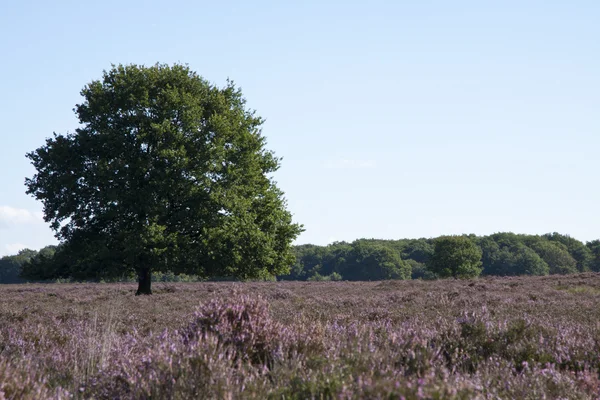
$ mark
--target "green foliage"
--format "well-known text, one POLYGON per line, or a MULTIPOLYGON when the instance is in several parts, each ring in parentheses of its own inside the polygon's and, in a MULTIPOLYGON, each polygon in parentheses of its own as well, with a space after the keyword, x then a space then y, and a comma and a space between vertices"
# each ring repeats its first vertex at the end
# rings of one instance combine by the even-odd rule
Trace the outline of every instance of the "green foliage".
POLYGON ((372 240, 359 240, 350 244, 343 242, 339 242, 323 247, 311 245, 295 246, 296 261, 290 274, 281 278, 288 280, 353 280, 411 279, 411 264, 401 260, 399 253, 391 248, 372 240))
POLYGON ((1 258, 0 259, 0 283, 21 283, 25 281, 20 277, 21 266, 18 262, 14 260, 14 256, 6 256, 1 258))
POLYGON ((23 265, 27 263, 37 252, 27 249, 20 251, 17 255, 7 256, 0 258, 0 283, 12 284, 15 283, 21 283, 25 281, 21 276, 21 272, 23 265))
POLYGON ((444 236, 437 238, 434 242, 434 253, 430 261, 429 269, 441 277, 468 278, 477 277, 481 272, 481 266, 482 250, 469 238, 462 236, 444 236))
POLYGON ((317 272, 306 280, 311 281, 330 281, 330 278, 327 276, 323 276, 317 272))
POLYGON ((337 272, 333 272, 332 274, 324 276, 317 272, 306 280, 311 281, 339 281, 343 280, 342 276, 338 273, 337 272))
POLYGON ((560 242, 552 241, 537 240, 532 242, 531 246, 536 252, 548 265, 550 274, 566 274, 578 272, 577 267, 577 261, 570 255, 566 246, 560 242))
POLYGON ((333 273, 329 275, 330 280, 333 281, 342 281, 343 279, 342 275, 336 272, 333 272, 333 273))
POLYGON ((196 276, 184 274, 175 274, 172 272, 153 272, 152 275, 152 281, 155 282, 197 282, 202 281, 196 276))
POLYGON ((521 243, 505 243, 499 244, 490 238, 485 238, 480 241, 480 245, 482 249, 483 274, 488 275, 506 276, 527 275, 547 275, 549 272, 549 267, 540 257, 537 253, 528 247, 521 243))
POLYGON ((23 266, 22 271, 22 276, 33 281, 39 280, 40 281, 45 281, 58 278, 72 278, 69 274, 59 271, 60 267, 58 260, 54 258, 58 250, 56 248, 49 254, 36 256, 23 266))
POLYGON ((433 240, 429 239, 425 239, 421 238, 422 239, 396 241, 403 244, 403 248, 401 254, 402 259, 410 259, 415 261, 421 264, 427 264, 430 260, 433 255, 434 251, 433 240))
POLYGON ((405 260, 405 262, 411 266, 411 279, 433 280, 437 278, 436 274, 432 272, 428 269, 426 264, 420 263, 411 259, 405 260))
MULTIPOLYGON (((574 272, 588 270, 600 271, 600 240, 584 244, 568 236, 555 233, 543 235, 527 235, 504 232, 481 237, 473 235, 463 236, 481 249, 481 268, 484 275, 508 276, 531 275, 543 275, 574 272)), ((357 255, 357 251, 361 246, 365 248, 377 248, 381 254, 383 248, 392 253, 399 256, 404 268, 411 271, 411 279, 437 279, 440 272, 431 268, 431 262, 434 252, 434 244, 437 239, 421 239, 384 240, 378 239, 361 239, 352 243, 338 242, 327 246, 301 245, 293 248, 296 257, 296 261, 290 274, 280 278, 290 280, 320 280, 334 272, 341 274, 344 279, 362 279, 366 280, 393 279, 381 274, 381 269, 372 262, 372 258, 357 255)))
MULTIPOLYGON (((296 260, 287 274, 277 276, 283 280, 333 281, 338 280, 373 280, 406 278, 409 270, 412 279, 432 280, 440 277, 428 264, 433 254, 435 239, 407 239, 393 240, 361 239, 352 243, 338 242, 325 246, 306 244, 291 247, 296 260)), ((562 273, 573 273, 579 270, 579 260, 585 260, 588 269, 600 272, 600 240, 585 243, 585 250, 581 250, 582 243, 565 235, 555 233, 543 235, 525 235, 506 232, 482 237, 468 236, 482 251, 482 274, 498 276, 543 275, 562 273), (552 263, 552 270, 546 260, 552 263)), ((52 257, 33 257, 21 266, 23 276, 31 280, 57 280, 66 281, 99 280, 108 282, 118 280, 130 281, 136 277, 133 273, 118 273, 123 270, 118 259, 110 260, 110 252, 99 258, 105 261, 101 269, 94 265, 93 251, 98 251, 84 242, 74 245, 71 241, 73 248, 68 251, 62 250, 67 244, 62 244, 56 249, 52 246, 52 255, 55 249, 57 254, 52 257)), ((185 281, 208 280, 204 277, 171 271, 152 273, 152 281, 185 281)), ((213 275, 209 280, 239 280, 235 275, 213 275)), ((262 281, 276 279, 270 275, 253 279, 262 281)))
POLYGON ((351 248, 350 258, 343 268, 340 272, 346 280, 373 280, 396 279, 410 279, 411 274, 410 265, 400 259, 400 255, 391 249, 379 244, 371 244, 367 242, 358 240, 352 243, 351 248))
POLYGON ((593 257, 592 251, 582 242, 567 235, 562 235, 556 232, 542 236, 548 240, 560 243, 564 245, 569 253, 577 262, 577 270, 580 272, 585 272, 590 270, 593 257))
POLYGON ((596 240, 586 243, 586 247, 590 250, 591 256, 589 265, 591 270, 596 272, 600 272, 600 240, 596 240))
POLYGON ((337 242, 327 246, 318 246, 310 244, 295 246, 293 248, 296 260, 289 274, 280 277, 285 280, 307 280, 318 273, 319 275, 325 276, 340 272, 344 267, 348 260, 352 249, 350 245, 344 242, 337 242))
POLYGON ((26 181, 27 192, 44 204, 45 217, 63 243, 49 272, 55 275, 97 279, 122 276, 149 270, 191 274, 202 277, 229 276, 245 279, 258 279, 285 273, 293 262, 290 243, 303 229, 293 222, 282 193, 270 176, 279 168, 280 160, 265 148, 266 142, 261 133, 262 119, 248 108, 240 90, 230 81, 223 89, 212 85, 185 66, 156 65, 149 67, 130 65, 113 66, 100 80, 93 81, 82 90, 83 102, 74 108, 81 126, 73 133, 55 134, 41 148, 27 154, 37 173, 26 181))
MULTIPOLYGON (((29 273, 31 270, 39 268, 39 266, 44 260, 52 258, 55 252, 56 246, 48 246, 38 251, 28 249, 20 250, 17 255, 7 256, 0 258, 0 283, 25 283, 29 277, 29 273)), ((32 280, 43 280, 45 279, 36 278, 32 280)))
POLYGON ((548 275, 550 272, 548 264, 533 250, 523 245, 521 245, 516 247, 513 267, 513 271, 518 272, 514 275, 548 275))

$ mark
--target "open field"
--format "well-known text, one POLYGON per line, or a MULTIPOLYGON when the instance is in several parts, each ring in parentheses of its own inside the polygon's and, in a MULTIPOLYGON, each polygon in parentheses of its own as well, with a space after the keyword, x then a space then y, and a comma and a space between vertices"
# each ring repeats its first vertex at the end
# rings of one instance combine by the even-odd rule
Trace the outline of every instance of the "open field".
POLYGON ((266 398, 280 399, 329 398, 527 398, 534 399, 553 398, 586 399, 600 396, 600 273, 563 276, 432 281, 229 283, 154 284, 155 295, 134 297, 135 284, 0 285, 0 399, 89 398, 109 399, 266 398))

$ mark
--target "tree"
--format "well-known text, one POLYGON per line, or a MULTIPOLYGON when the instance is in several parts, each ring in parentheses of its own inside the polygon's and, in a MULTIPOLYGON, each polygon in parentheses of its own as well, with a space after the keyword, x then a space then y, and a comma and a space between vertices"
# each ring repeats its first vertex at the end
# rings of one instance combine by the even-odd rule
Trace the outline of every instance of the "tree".
POLYGON ((56 246, 51 245, 43 248, 38 251, 29 249, 24 249, 19 251, 18 254, 7 256, 0 258, 0 283, 24 283, 27 279, 46 280, 39 275, 31 274, 31 271, 39 267, 43 260, 51 258, 55 252, 56 246))
POLYGON ((296 253, 296 263, 293 268, 294 272, 298 271, 297 277, 306 279, 311 276, 321 271, 324 255, 327 252, 325 247, 310 245, 306 245, 299 248, 301 251, 296 253))
POLYGON ((38 173, 26 180, 27 192, 43 202, 45 220, 50 223, 62 245, 57 254, 68 267, 69 273, 81 276, 119 276, 136 273, 139 283, 137 294, 151 294, 151 271, 195 274, 204 277, 224 276, 244 279, 265 278, 286 272, 293 261, 290 245, 303 229, 293 222, 284 198, 270 175, 280 167, 280 159, 265 148, 266 143, 261 131, 263 120, 248 108, 240 90, 230 81, 222 88, 212 85, 185 66, 157 65, 152 66, 120 65, 104 72, 102 79, 92 81, 80 92, 85 100, 74 109, 81 125, 74 133, 56 134, 41 147, 27 155, 38 173))
POLYGON ((545 240, 547 239, 540 239, 536 242, 533 242, 530 247, 549 265, 549 274, 566 274, 577 273, 577 262, 569 253, 566 246, 560 242, 545 240))
POLYGON ((482 250, 471 240, 467 237, 461 236, 442 236, 434 240, 434 251, 428 266, 431 271, 441 277, 467 278, 476 277, 481 273, 481 266, 482 250))
POLYGON ((45 281, 60 278, 71 278, 68 267, 61 256, 62 254, 61 250, 62 246, 55 246, 51 245, 43 248, 22 265, 21 275, 23 278, 36 281, 45 281))
POLYGON ((347 259, 342 268, 341 274, 345 280, 374 280, 397 279, 411 279, 411 268, 409 264, 402 260, 397 252, 380 244, 373 244, 363 240, 358 240, 352 243, 350 252, 347 259))
POLYGON ((582 242, 567 235, 563 235, 555 232, 553 233, 542 236, 551 241, 555 241, 563 244, 567 249, 569 253, 577 262, 577 270, 580 272, 584 272, 589 271, 593 259, 593 255, 590 249, 582 242))
POLYGON ((489 238, 485 238, 481 243, 483 254, 482 260, 483 262, 483 273, 486 275, 511 276, 524 275, 547 275, 549 272, 549 267, 540 257, 535 251, 521 243, 514 245, 501 247, 489 238))
POLYGON ((24 281, 20 277, 21 267, 20 263, 16 261, 14 256, 5 256, 0 259, 0 284, 20 283, 24 281))
POLYGON ((515 266, 514 275, 549 275, 549 266, 535 251, 524 245, 519 245, 514 249, 515 259, 514 264, 515 266))
POLYGON ((412 259, 408 259, 403 261, 410 266, 411 270, 411 279, 416 279, 431 280, 436 279, 436 275, 427 268, 427 264, 421 263, 412 259))
POLYGON ((535 251, 528 247, 524 243, 525 235, 516 235, 512 233, 497 233, 492 235, 479 238, 478 243, 482 250, 482 258, 483 274, 488 275, 508 276, 525 275, 547 275, 549 271, 548 265, 537 255, 535 251))
POLYGON ((24 281, 21 275, 23 267, 34 257, 38 254, 36 251, 28 249, 24 249, 19 251, 16 255, 5 256, 0 259, 0 283, 4 284, 23 283, 24 281))
POLYGON ((591 270, 596 272, 600 272, 600 240, 594 240, 586 243, 586 247, 591 251, 592 257, 590 261, 590 266, 591 270))
POLYGON ((410 259, 414 260, 419 263, 424 264, 428 263, 432 255, 434 249, 431 240, 422 238, 420 239, 407 240, 406 246, 402 252, 402 259, 410 259))

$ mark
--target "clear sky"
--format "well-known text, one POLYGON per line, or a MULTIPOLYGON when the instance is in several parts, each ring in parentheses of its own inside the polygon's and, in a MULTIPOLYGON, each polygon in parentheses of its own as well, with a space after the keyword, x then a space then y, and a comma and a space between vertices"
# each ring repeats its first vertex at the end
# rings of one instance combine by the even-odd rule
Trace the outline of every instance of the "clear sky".
POLYGON ((284 158, 276 179, 286 194, 291 212, 307 231, 296 242, 321 244, 364 237, 386 238, 423 237, 464 233, 488 234, 500 231, 541 234, 556 231, 584 240, 600 238, 599 185, 600 164, 600 2, 596 0, 482 0, 244 1, 209 2, 191 1, 35 1, 0 1, 0 255, 15 252, 21 247, 39 248, 54 241, 51 231, 40 219, 41 205, 24 193, 24 178, 34 172, 23 154, 40 146, 54 132, 72 131, 77 125, 72 109, 80 100, 80 89, 114 63, 184 63, 212 82, 223 85, 228 77, 241 86, 250 106, 267 119, 263 132, 268 139, 268 147, 284 158))

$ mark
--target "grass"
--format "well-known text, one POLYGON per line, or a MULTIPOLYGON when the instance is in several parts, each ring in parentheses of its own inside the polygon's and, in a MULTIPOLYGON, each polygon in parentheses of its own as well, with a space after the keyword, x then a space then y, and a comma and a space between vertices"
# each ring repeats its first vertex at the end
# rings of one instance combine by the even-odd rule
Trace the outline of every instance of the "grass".
POLYGON ((488 398, 557 399, 590 399, 600 397, 600 275, 591 273, 567 276, 495 278, 431 281, 227 283, 154 283, 155 296, 134 296, 134 284, 90 284, 0 285, 0 399, 116 399, 339 399, 354 398, 455 399, 488 398))
POLYGON ((576 286, 560 285, 555 288, 558 290, 563 290, 569 293, 573 294, 596 295, 600 294, 600 288, 583 285, 581 286, 576 286))

